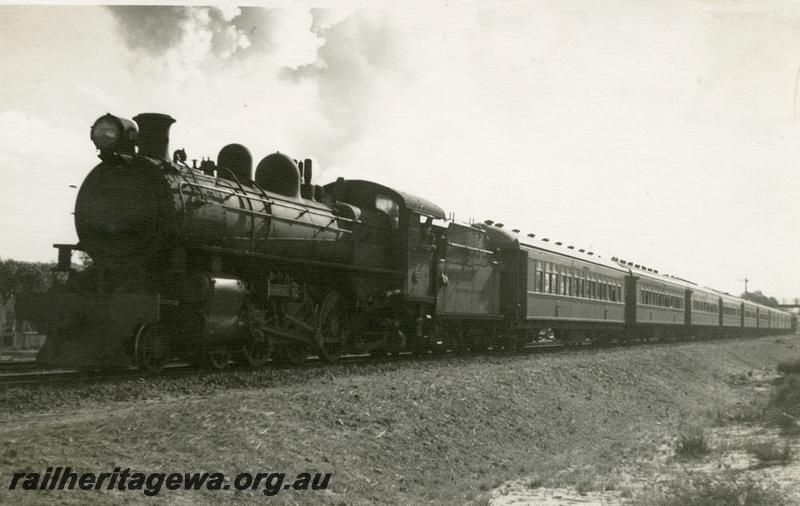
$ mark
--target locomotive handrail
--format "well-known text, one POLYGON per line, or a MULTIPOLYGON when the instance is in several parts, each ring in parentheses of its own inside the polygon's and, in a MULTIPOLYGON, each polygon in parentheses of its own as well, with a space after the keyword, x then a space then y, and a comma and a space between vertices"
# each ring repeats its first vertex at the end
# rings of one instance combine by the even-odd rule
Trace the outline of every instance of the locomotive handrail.
MULTIPOLYGON (((333 218, 328 225, 323 225, 312 222, 307 222, 287 217, 277 216, 271 213, 264 213, 250 209, 227 205, 209 200, 201 193, 204 205, 215 205, 234 212, 246 213, 289 223, 306 225, 311 227, 343 233, 352 233, 352 231, 329 225, 338 219, 345 221, 356 223, 361 222, 330 214, 312 213, 320 216, 333 218)), ((182 190, 183 186, 195 187, 210 190, 215 190, 234 195, 240 195, 234 191, 227 191, 223 188, 212 187, 205 185, 192 183, 184 179, 178 189, 181 200, 184 216, 187 212, 182 190)), ((264 203, 275 204, 271 201, 254 198, 254 200, 264 203)), ((255 243, 255 235, 251 241, 251 249, 254 249, 255 243)), ((253 220, 253 229, 255 226, 255 220, 253 220)), ((246 194, 244 198, 251 198, 246 194)))
MULTIPOLYGON (((252 201, 247 193, 247 192, 242 184, 233 172, 233 171, 226 167, 219 167, 226 170, 237 184, 244 197, 247 202, 247 205, 251 214, 255 214, 252 201)), ((251 236, 250 240, 251 244, 250 250, 255 250, 256 225, 255 220, 251 218, 251 236)), ((234 191, 235 194, 235 188, 234 191)))
POLYGON ((235 212, 246 213, 274 219, 275 220, 298 224, 345 233, 351 233, 353 231, 329 226, 333 221, 337 221, 335 216, 328 225, 323 225, 312 222, 306 222, 292 218, 277 216, 273 214, 256 211, 233 206, 226 206, 228 205, 214 203, 213 205, 218 205, 223 208, 235 212))
MULTIPOLYGON (((188 181, 182 171, 177 171, 178 175, 181 177, 182 181, 178 188, 178 194, 180 199, 181 205, 182 215, 181 222, 181 227, 185 229, 187 211, 186 204, 183 193, 182 189, 185 184, 191 187, 192 184, 188 181)), ((195 180, 197 180, 196 175, 193 175, 195 180)), ((200 193, 203 197, 205 203, 205 196, 200 193)))
MULTIPOLYGON (((328 213, 322 212, 313 208, 308 208, 295 205, 287 200, 273 198, 265 200, 251 195, 246 192, 241 197, 272 205, 279 202, 282 205, 290 209, 301 211, 305 211, 310 214, 314 214, 320 216, 329 217, 333 214, 329 212, 328 213)), ((221 187, 217 187, 186 181, 183 184, 194 187, 202 188, 208 190, 218 191, 238 196, 241 195, 231 188, 221 187)), ((358 224, 360 220, 343 217, 337 217, 337 219, 358 224)))
MULTIPOLYGON (((174 170, 181 178, 183 182, 179 186, 178 191, 181 203, 182 215, 182 227, 185 227, 187 210, 182 188, 184 184, 191 186, 193 184, 189 182, 185 174, 187 171, 180 170, 174 170)), ((191 174, 195 182, 194 185, 198 184, 197 181, 197 174, 193 171, 188 171, 191 174)), ((200 194, 203 198, 204 203, 206 199, 201 190, 200 194)), ((172 165, 167 165, 168 169, 169 168, 175 169, 172 165)))
POLYGON ((448 246, 452 246, 454 247, 482 253, 493 254, 494 252, 490 250, 480 249, 482 248, 473 247, 457 243, 452 242, 448 242, 448 246))

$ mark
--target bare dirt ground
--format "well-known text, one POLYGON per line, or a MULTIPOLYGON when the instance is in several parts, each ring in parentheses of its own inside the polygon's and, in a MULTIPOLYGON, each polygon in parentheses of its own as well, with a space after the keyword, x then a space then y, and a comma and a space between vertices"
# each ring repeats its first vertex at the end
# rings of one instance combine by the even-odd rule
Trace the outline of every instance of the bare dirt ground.
MULTIPOLYGON (((612 506, 628 504, 683 504, 677 500, 663 497, 664 489, 676 483, 681 486, 693 479, 747 480, 773 490, 776 502, 759 502, 755 504, 800 504, 800 462, 776 463, 765 464, 747 449, 755 444, 774 444, 784 437, 776 428, 737 426, 730 427, 714 427, 706 432, 712 450, 709 455, 694 459, 683 459, 675 456, 674 442, 663 441, 654 451, 645 449, 632 459, 619 462, 610 473, 592 478, 592 469, 586 470, 589 478, 570 486, 548 487, 536 476, 508 481, 492 491, 489 504, 495 506, 526 505, 551 505, 590 504, 612 506)), ((794 460, 800 453, 800 442, 794 438, 786 442, 794 460)), ((703 502, 703 498, 695 496, 694 500, 701 504, 718 504, 728 506, 728 502, 703 502)), ((754 504, 742 496, 741 501, 732 504, 754 504)))
POLYGON ((749 403, 769 385, 777 361, 800 358, 800 336, 749 340, 679 343, 518 356, 482 356, 298 370, 274 370, 158 380, 136 380, 89 386, 15 389, 0 392, 0 504, 66 503, 71 504, 140 503, 163 499, 172 504, 258 503, 301 504, 466 504, 546 504, 643 502, 666 481, 715 466, 744 467, 760 479, 769 479, 780 485, 787 503, 800 505, 797 494, 797 466, 758 467, 741 451, 740 437, 773 439, 779 437, 762 428, 726 424, 709 432, 712 452, 700 459, 682 460, 674 457, 675 438, 690 425, 708 426, 712 419, 749 403), (222 472, 231 477, 240 472, 332 472, 329 490, 284 491, 268 498, 260 491, 163 491, 153 499, 134 491, 10 491, 7 487, 13 472, 43 472, 46 467, 60 465, 87 472, 109 472, 116 466, 144 472, 222 472))

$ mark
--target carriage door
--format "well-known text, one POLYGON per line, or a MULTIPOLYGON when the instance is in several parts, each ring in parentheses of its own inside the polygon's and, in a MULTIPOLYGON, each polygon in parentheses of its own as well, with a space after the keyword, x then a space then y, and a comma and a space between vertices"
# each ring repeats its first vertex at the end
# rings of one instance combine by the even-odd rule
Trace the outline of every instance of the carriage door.
POLYGON ((433 296, 431 274, 432 254, 434 246, 435 237, 432 230, 432 218, 408 211, 407 218, 406 237, 407 241, 406 248, 407 254, 405 288, 405 293, 408 298, 415 299, 425 299, 430 302, 433 296))

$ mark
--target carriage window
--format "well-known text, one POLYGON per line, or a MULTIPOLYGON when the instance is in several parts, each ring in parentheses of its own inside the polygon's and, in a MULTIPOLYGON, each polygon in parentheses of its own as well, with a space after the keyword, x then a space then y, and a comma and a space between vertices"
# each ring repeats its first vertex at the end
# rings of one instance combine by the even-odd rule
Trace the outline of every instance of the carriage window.
POLYGON ((391 226, 394 229, 398 228, 399 224, 399 206, 396 201, 386 196, 378 194, 375 198, 375 205, 376 209, 385 213, 389 218, 391 226))

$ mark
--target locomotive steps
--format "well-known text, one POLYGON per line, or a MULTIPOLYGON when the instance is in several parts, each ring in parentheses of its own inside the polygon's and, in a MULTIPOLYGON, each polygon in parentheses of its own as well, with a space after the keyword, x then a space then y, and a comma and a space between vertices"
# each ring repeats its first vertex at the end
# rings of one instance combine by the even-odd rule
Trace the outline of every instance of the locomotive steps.
MULTIPOLYGON (((800 337, 771 337, 747 340, 682 343, 540 355, 488 356, 292 370, 271 370, 52 389, 23 389, 0 392, 0 440, 1 480, 13 469, 43 469, 57 460, 88 471, 101 472, 119 465, 149 471, 306 471, 333 472, 330 491, 275 496, 276 502, 329 503, 443 503, 486 502, 492 489, 505 481, 535 476, 548 486, 571 486, 581 480, 610 481, 619 465, 649 458, 690 423, 707 426, 711 411, 724 411, 749 400, 753 393, 729 382, 734 375, 768 372, 780 361, 800 358, 800 337)), ((138 499, 131 491, 110 499, 105 492, 88 494, 47 492, 47 499, 79 504, 138 499)), ((173 499, 212 504, 223 499, 218 492, 169 492, 173 499)), ((40 493, 13 493, 0 486, 0 503, 42 503, 40 493)), ((240 498, 261 501, 264 497, 257 492, 240 498)))

